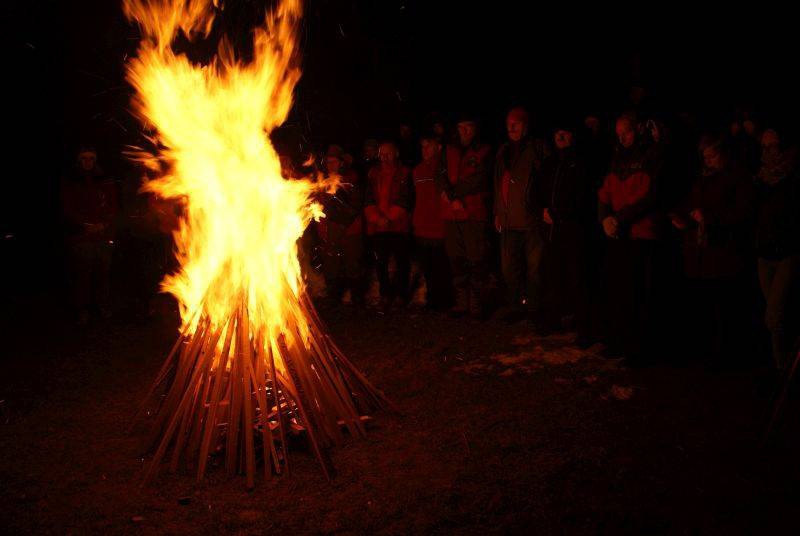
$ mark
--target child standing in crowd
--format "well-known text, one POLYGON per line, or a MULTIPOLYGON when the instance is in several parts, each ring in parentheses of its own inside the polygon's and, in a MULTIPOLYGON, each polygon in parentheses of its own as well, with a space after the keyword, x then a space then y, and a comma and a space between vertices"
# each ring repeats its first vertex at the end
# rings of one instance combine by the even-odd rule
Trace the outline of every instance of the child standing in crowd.
POLYGON ((434 310, 444 310, 451 305, 452 297, 448 259, 444 248, 445 224, 442 215, 445 202, 442 196, 439 178, 444 172, 441 140, 433 133, 421 135, 421 146, 422 160, 414 169, 412 174, 414 187, 415 201, 412 221, 417 257, 425 280, 427 293, 426 298, 427 307, 434 310))
POLYGON ((335 176, 339 177, 339 186, 334 194, 325 196, 323 205, 326 217, 319 222, 317 226, 323 249, 323 267, 329 299, 333 305, 340 303, 345 293, 349 288, 353 303, 360 303, 363 298, 363 275, 362 271, 363 243, 363 196, 356 172, 350 168, 345 168, 344 152, 339 145, 331 145, 326 152, 324 163, 324 173, 326 177, 335 176))
POLYGON ((409 298, 410 251, 409 236, 410 224, 409 213, 411 206, 409 178, 409 170, 399 163, 397 146, 391 142, 383 142, 379 149, 379 164, 369 170, 364 213, 366 217, 367 233, 372 240, 376 261, 376 269, 380 288, 381 306, 384 310, 392 305, 402 306, 407 305, 409 298), (389 264, 392 257, 395 263, 394 277, 390 276, 389 264))

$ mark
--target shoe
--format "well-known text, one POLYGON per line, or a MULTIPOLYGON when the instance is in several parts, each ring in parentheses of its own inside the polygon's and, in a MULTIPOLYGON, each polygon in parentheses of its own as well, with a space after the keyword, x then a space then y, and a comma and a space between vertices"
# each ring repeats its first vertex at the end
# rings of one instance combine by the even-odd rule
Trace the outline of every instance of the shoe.
POLYGON ((77 315, 76 320, 76 324, 79 326, 84 326, 88 325, 89 321, 89 313, 86 311, 82 311, 77 315))
POLYGON ((398 296, 394 299, 393 303, 393 307, 397 309, 404 309, 408 307, 410 303, 410 301, 404 297, 398 296))
POLYGON ((455 301, 449 312, 450 316, 455 317, 459 317, 463 316, 469 312, 469 298, 466 289, 460 288, 455 288, 455 301))

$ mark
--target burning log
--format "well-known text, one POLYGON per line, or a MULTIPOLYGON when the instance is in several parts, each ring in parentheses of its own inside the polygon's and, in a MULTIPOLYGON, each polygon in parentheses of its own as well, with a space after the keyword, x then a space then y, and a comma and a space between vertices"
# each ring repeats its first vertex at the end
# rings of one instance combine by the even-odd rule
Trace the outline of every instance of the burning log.
POLYGON ((217 56, 207 65, 196 65, 170 47, 179 32, 190 38, 209 34, 217 11, 211 0, 124 0, 125 14, 143 30, 138 55, 128 63, 128 79, 137 91, 134 106, 143 123, 154 127, 158 152, 136 151, 132 154, 160 177, 145 184, 144 190, 182 202, 184 213, 174 237, 181 270, 166 277, 162 287, 178 299, 183 323, 180 336, 169 354, 142 406, 157 405, 149 446, 155 451, 144 480, 152 479, 166 460, 172 472, 184 465, 196 470, 198 481, 205 476, 211 455, 223 451, 226 472, 246 474, 248 488, 254 485, 257 457, 261 455, 266 478, 289 470, 286 441, 292 432, 304 432, 328 479, 334 474, 326 449, 348 435, 364 436, 364 415, 390 404, 348 360, 328 336, 305 290, 297 255, 297 241, 312 218, 324 217, 315 196, 320 190, 335 187, 334 182, 284 179, 268 134, 285 120, 291 107, 292 92, 300 74, 296 64, 296 33, 301 14, 300 0, 283 0, 255 33, 251 63, 236 60, 232 46, 223 39, 217 56))

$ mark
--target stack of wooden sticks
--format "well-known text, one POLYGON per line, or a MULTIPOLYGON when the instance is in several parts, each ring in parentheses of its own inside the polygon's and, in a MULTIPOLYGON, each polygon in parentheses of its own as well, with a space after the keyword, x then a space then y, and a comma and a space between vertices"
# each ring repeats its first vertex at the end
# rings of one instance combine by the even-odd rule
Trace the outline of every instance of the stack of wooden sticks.
POLYGON ((391 403, 352 364, 330 338, 307 295, 303 294, 300 305, 306 316, 308 330, 301 329, 298 323, 273 340, 269 340, 263 329, 250 323, 245 297, 224 325, 213 325, 208 315, 200 311, 198 320, 180 334, 137 414, 142 415, 150 407, 156 418, 146 447, 154 453, 145 474, 145 483, 155 477, 169 452, 169 470, 176 471, 183 465, 196 471, 198 481, 204 478, 211 455, 224 455, 224 464, 228 474, 245 473, 248 489, 254 486, 257 458, 262 458, 265 477, 289 471, 287 437, 300 431, 305 434, 327 478, 333 478, 334 470, 327 452, 329 446, 340 442, 348 434, 355 437, 365 436, 365 416, 376 410, 391 408, 391 403))

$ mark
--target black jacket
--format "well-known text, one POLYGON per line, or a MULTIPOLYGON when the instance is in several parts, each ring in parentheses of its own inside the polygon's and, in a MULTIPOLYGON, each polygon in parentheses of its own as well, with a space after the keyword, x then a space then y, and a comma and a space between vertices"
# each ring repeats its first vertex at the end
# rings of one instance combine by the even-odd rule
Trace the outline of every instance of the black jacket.
POLYGON ((549 149, 543 140, 533 139, 526 137, 516 143, 508 141, 502 145, 498 151, 495 163, 494 180, 495 185, 494 204, 494 212, 503 229, 523 230, 533 228, 536 224, 536 220, 528 211, 526 205, 536 182, 543 162, 549 154, 549 149), (507 171, 511 177, 508 183, 507 202, 503 199, 504 177, 507 171))
POLYGON ((540 178, 531 189, 528 201, 529 210, 533 213, 540 228, 546 238, 555 238, 560 235, 577 233, 596 225, 594 208, 596 204, 596 190, 588 174, 584 162, 573 147, 565 150, 556 151, 543 162, 540 178), (543 210, 547 208, 553 221, 552 227, 542 220, 543 210))

